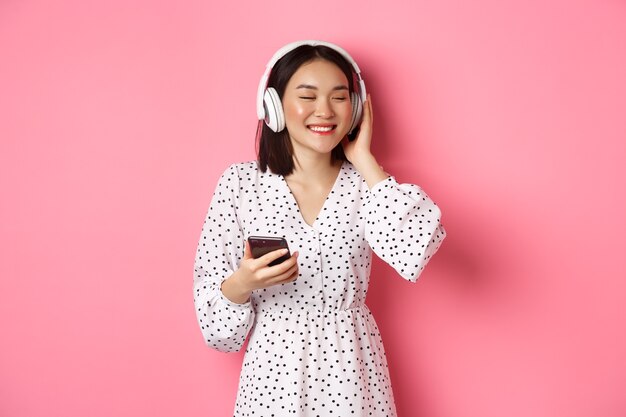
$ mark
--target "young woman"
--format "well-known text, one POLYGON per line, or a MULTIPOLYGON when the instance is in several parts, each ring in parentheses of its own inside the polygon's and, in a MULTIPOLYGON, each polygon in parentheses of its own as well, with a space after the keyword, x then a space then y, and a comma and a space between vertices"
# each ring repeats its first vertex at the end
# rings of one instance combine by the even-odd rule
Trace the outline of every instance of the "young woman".
POLYGON ((440 223, 440 210, 417 185, 399 184, 380 167, 371 151, 373 113, 371 101, 360 76, 360 70, 346 51, 335 45, 318 41, 305 41, 286 45, 273 56, 260 83, 258 102, 259 123, 258 161, 230 165, 219 180, 202 230, 195 261, 194 299, 198 321, 207 345, 223 352, 238 351, 249 336, 240 378, 234 416, 396 416, 396 411, 382 342, 376 323, 364 302, 368 288, 372 250, 404 278, 414 283, 446 235, 440 223), (286 254, 279 249, 254 259, 247 238, 251 236, 285 237, 292 252, 288 259, 274 266, 268 264, 286 254))

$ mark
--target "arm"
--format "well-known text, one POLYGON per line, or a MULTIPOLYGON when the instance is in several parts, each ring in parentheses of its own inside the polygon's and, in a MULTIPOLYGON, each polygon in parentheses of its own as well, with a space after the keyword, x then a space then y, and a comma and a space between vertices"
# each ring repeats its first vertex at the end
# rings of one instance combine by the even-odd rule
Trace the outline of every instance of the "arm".
POLYGON ((441 210, 418 186, 411 184, 398 184, 393 177, 389 177, 374 186, 366 197, 365 210, 367 220, 365 228, 365 237, 374 252, 397 271, 402 277, 412 282, 416 281, 430 259, 439 248, 446 235, 445 230, 440 222, 441 210))
POLYGON ((440 223, 440 210, 436 205, 418 186, 410 184, 399 184, 380 167, 371 151, 373 115, 370 95, 364 105, 364 113, 357 139, 351 142, 344 140, 343 145, 346 156, 365 180, 369 189, 366 196, 365 209, 367 220, 364 236, 375 253, 394 268, 401 276, 410 281, 415 282, 429 260, 438 249, 446 234, 440 223))
POLYGON ((363 177, 370 189, 376 184, 390 177, 378 164, 375 158, 371 152, 371 146, 373 126, 373 113, 370 94, 365 102, 363 111, 364 111, 357 138, 351 142, 346 138, 342 142, 343 147, 346 157, 363 177))
POLYGON ((194 302, 197 319, 207 345, 220 351, 227 352, 240 350, 249 332, 254 319, 254 312, 249 301, 239 304, 225 297, 221 290, 222 282, 237 270, 244 251, 243 244, 243 234, 238 222, 236 210, 238 203, 239 182, 236 167, 232 166, 220 177, 204 222, 197 249, 194 266, 194 302))

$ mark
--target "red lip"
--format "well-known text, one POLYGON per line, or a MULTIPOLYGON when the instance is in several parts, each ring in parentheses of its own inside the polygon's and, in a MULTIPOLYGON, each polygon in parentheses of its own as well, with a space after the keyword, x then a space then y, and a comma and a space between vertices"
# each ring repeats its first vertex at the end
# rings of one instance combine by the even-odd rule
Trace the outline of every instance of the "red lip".
POLYGON ((337 126, 334 124, 330 124, 326 123, 328 124, 311 124, 307 125, 308 130, 315 134, 325 136, 325 135, 329 135, 335 132, 337 126), (317 127, 326 128, 328 127, 332 128, 327 131, 316 131, 310 128, 313 127, 317 127))

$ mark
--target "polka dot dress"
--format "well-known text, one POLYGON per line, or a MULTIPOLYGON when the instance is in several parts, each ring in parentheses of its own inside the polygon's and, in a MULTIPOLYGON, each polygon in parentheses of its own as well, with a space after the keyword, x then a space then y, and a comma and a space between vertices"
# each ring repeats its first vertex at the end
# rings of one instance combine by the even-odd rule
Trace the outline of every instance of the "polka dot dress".
POLYGON ((378 183, 370 191, 364 180, 349 162, 344 162, 331 191, 314 223, 310 226, 303 220, 296 201, 283 177, 270 172, 262 173, 254 162, 231 165, 219 179, 202 231, 195 260, 194 300, 198 321, 207 345, 223 352, 239 351, 248 337, 233 416, 299 416, 303 417, 352 416, 397 416, 382 340, 373 316, 365 304, 371 266, 372 250, 407 280, 414 282, 446 236, 440 221, 440 210, 417 185, 398 184, 392 176, 378 183), (292 252, 299 251, 299 278, 294 282, 254 291, 249 302, 242 304, 231 303, 220 291, 221 283, 237 269, 244 252, 244 240, 251 235, 285 237, 292 252))

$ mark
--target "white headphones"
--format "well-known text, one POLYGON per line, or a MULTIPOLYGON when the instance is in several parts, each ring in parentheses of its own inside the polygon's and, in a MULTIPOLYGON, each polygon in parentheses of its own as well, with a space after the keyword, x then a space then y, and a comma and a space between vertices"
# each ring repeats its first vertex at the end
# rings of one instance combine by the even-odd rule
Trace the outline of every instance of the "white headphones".
MULTIPOLYGON (((359 125, 361 118, 363 106, 367 96, 365 85, 358 66, 351 56, 342 48, 334 44, 322 41, 314 40, 306 40, 291 43, 284 46, 275 53, 268 63, 259 84, 257 96, 257 115, 259 120, 264 120, 267 126, 274 132, 281 132, 285 127, 285 118, 282 106, 281 100, 276 90, 272 87, 266 88, 271 70, 278 60, 293 50, 302 45, 321 46, 325 46, 330 48, 341 54, 351 65, 358 79, 359 91, 351 93, 352 113, 352 117, 349 134, 359 125)), ((352 78, 348 82, 353 83, 352 78)))

